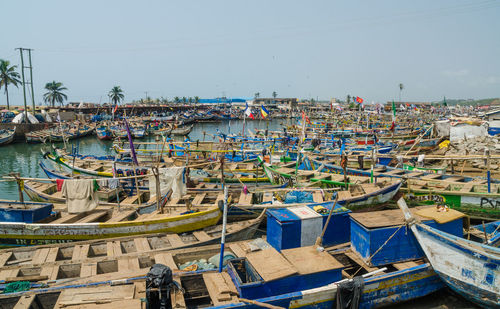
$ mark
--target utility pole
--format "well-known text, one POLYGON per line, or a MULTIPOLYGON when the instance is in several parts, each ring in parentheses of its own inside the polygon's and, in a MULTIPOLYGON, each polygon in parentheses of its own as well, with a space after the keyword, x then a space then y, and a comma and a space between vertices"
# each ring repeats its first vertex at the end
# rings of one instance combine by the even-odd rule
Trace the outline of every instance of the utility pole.
POLYGON ((27 83, 25 77, 24 70, 29 68, 30 72, 30 80, 29 85, 30 83, 31 93, 32 108, 33 116, 35 113, 34 88, 33 87, 33 76, 31 54, 32 49, 28 48, 24 48, 20 47, 22 48, 15 48, 20 51, 21 63, 21 70, 23 89, 24 100, 25 116, 25 122, 28 123, 27 105, 26 94, 26 85, 27 83), (23 58, 24 51, 27 51, 28 53, 29 66, 25 66, 24 63, 24 56, 23 58))
POLYGON ((33 111, 32 109, 33 115, 35 115, 35 104, 34 97, 33 80, 33 75, 32 66, 31 53, 32 49, 26 49, 28 50, 29 60, 30 77, 31 91, 32 105, 33 111))
POLYGON ((18 48, 20 52, 21 62, 22 83, 23 87, 24 103, 24 107, 25 119, 24 119, 26 123, 28 122, 27 109, 26 95, 25 82, 24 69, 23 52, 23 48, 18 48))

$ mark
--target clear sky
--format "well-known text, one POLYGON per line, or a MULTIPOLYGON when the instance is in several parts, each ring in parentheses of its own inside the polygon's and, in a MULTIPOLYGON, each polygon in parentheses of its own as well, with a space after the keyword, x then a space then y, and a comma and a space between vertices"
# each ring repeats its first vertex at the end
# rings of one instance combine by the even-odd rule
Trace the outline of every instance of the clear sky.
MULTIPOLYGON (((169 1, 88 0, 82 1, 3 1, 0 6, 2 13, 2 29, 0 33, 0 57, 19 65, 20 59, 17 47, 33 48, 35 102, 41 102, 45 83, 54 80, 62 82, 66 87, 69 101, 105 101, 108 90, 119 84, 124 91, 126 101, 144 97, 146 90, 151 97, 197 96, 207 98, 220 96, 251 97, 257 92, 268 98, 274 90, 280 97, 319 98, 344 98, 348 94, 360 96, 366 100, 382 102, 398 98, 400 82, 405 85, 402 96, 403 100, 420 101, 447 98, 487 98, 500 96, 500 0, 426 0, 412 1, 396 0, 332 1, 217 0, 169 1)), ((22 90, 10 88, 11 102, 16 105, 22 105, 22 90)), ((0 104, 5 105, 5 95, 1 92, 0 104)))

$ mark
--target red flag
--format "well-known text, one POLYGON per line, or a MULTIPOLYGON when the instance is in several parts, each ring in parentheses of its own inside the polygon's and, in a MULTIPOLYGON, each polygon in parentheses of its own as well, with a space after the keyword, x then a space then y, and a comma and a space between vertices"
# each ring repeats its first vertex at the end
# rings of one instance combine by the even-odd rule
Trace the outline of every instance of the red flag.
POLYGON ((356 97, 356 102, 361 103, 363 103, 363 99, 359 97, 356 97))
POLYGON ((118 104, 116 104, 114 109, 113 112, 113 113, 117 113, 116 112, 118 108, 118 104))
POLYGON ((302 111, 302 115, 303 121, 308 122, 306 123, 311 124, 311 122, 309 118, 307 116, 304 111, 302 111))

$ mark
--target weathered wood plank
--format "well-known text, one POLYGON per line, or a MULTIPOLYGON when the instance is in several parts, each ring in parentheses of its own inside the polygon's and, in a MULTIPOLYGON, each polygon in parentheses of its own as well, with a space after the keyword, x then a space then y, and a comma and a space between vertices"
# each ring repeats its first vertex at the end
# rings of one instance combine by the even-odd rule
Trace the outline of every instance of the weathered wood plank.
POLYGON ((175 234, 168 234, 166 236, 172 247, 177 247, 184 246, 185 244, 182 240, 179 235, 175 234))

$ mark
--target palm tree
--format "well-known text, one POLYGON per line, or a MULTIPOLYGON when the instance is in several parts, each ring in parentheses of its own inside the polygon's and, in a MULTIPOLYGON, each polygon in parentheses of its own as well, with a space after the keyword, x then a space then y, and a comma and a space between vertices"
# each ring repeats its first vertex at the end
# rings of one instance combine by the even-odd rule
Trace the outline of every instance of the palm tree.
POLYGON ((199 103, 200 98, 198 97, 200 96, 195 96, 194 98, 194 102, 197 103, 199 103))
POLYGON ((125 98, 124 97, 123 90, 119 87, 121 86, 114 86, 109 92, 108 94, 110 98, 111 101, 116 105, 121 101, 125 98))
POLYGON ((278 92, 274 91, 272 93, 273 98, 276 99, 277 95, 277 93, 278 92))
POLYGON ((182 98, 182 102, 185 103, 187 102, 187 98, 185 96, 182 98))
POLYGON ((5 91, 7 102, 7 109, 10 109, 9 99, 8 92, 8 85, 11 84, 17 87, 22 82, 19 80, 20 74, 14 70, 18 67, 14 65, 10 67, 10 62, 6 60, 0 59, 0 89, 1 89, 3 85, 5 87, 5 91))
POLYGON ((349 95, 347 95, 347 104, 351 103, 350 102, 351 96, 349 95))
POLYGON ((260 96, 260 92, 256 92, 254 95, 255 99, 259 98, 260 96))
POLYGON ((177 96, 174 97, 174 102, 176 103, 180 103, 180 98, 177 96))
POLYGON ((64 100, 67 100, 67 95, 62 92, 65 90, 67 90, 67 88, 62 86, 64 85, 60 82, 52 81, 54 82, 46 83, 45 88, 47 90, 48 90, 43 96, 45 102, 50 103, 51 103, 52 107, 54 107, 56 102, 62 104, 64 100))

